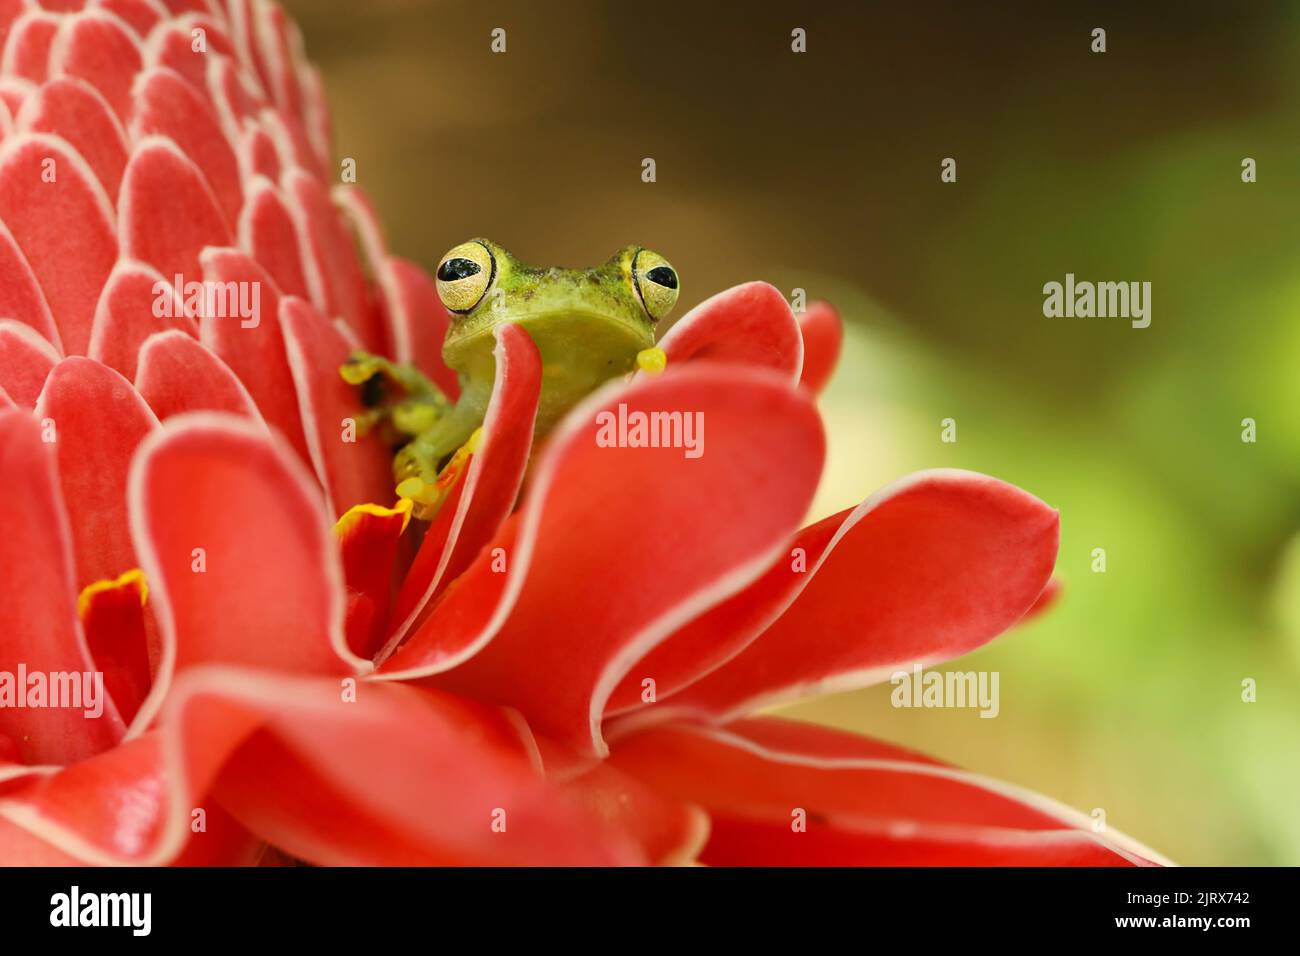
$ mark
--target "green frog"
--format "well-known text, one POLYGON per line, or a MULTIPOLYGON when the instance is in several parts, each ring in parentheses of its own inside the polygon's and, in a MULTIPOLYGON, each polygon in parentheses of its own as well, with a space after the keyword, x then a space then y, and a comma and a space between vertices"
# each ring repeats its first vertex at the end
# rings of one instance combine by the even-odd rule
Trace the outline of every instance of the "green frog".
POLYGON ((516 323, 530 334, 541 354, 542 380, 535 432, 541 439, 571 407, 606 381, 639 368, 654 372, 663 368, 664 354, 654 347, 656 325, 673 309, 679 294, 678 274, 662 255, 634 244, 623 248, 604 263, 591 269, 538 268, 525 265, 499 244, 480 237, 457 245, 444 255, 436 271, 437 292, 452 318, 443 346, 443 361, 460 376, 461 394, 454 404, 414 366, 396 364, 370 353, 356 352, 340 369, 343 379, 360 388, 367 411, 359 424, 363 430, 378 429, 396 449, 393 465, 398 495, 413 500, 417 516, 428 517, 440 499, 439 468, 475 436, 484 419, 495 381, 494 330, 503 323, 516 323))

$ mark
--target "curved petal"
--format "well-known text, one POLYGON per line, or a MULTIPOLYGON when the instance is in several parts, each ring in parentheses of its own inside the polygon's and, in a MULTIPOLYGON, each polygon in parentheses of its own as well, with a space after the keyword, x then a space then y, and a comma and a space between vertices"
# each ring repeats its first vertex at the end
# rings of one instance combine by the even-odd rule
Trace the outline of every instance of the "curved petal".
POLYGON ((91 167, 62 140, 45 134, 17 134, 0 145, 0 216, 22 250, 41 287, 60 334, 65 354, 86 354, 94 311, 104 284, 116 260, 118 251, 113 209, 91 167))
POLYGON ((61 352, 61 340, 47 301, 33 270, 9 230, 0 220, 0 320, 8 324, 15 321, 29 328, 49 344, 56 355, 61 352))
POLYGON ((28 325, 8 320, 0 320, 0 385, 16 404, 27 409, 34 407, 50 371, 61 358, 54 347, 28 325))
POLYGON ((456 373, 446 366, 441 356, 441 348, 451 318, 439 300, 434 283, 419 265, 388 255, 377 216, 368 198, 358 185, 336 186, 332 197, 352 222, 382 297, 383 313, 387 322, 387 336, 393 347, 393 356, 398 362, 415 364, 453 401, 459 396, 459 384, 456 373))
POLYGON ((107 11, 117 17, 131 27, 138 37, 145 37, 159 21, 165 10, 160 8, 150 0, 90 0, 91 5, 107 11))
MULTIPOLYGON (((182 76, 204 95, 208 94, 207 76, 208 64, 218 58, 231 58, 235 55, 234 47, 225 32, 200 0, 196 0, 187 13, 175 20, 162 22, 148 34, 145 44, 145 63, 150 66, 159 66, 172 70, 182 76), (194 50, 194 30, 203 30, 204 49, 194 50)), ((217 62, 230 63, 229 59, 224 59, 217 62)))
POLYGON ((61 490, 71 522, 77 573, 76 584, 78 591, 99 580, 113 579, 138 565, 128 531, 126 485, 131 459, 142 441, 159 426, 155 416, 128 381, 117 372, 87 357, 69 357, 53 367, 36 406, 36 416, 53 424, 61 490))
POLYGON ((271 181, 258 177, 250 184, 248 200, 238 218, 239 244, 271 274, 283 294, 305 297, 307 292, 297 231, 292 217, 280 193, 271 181))
POLYGON ((410 519, 412 502, 402 498, 393 509, 367 503, 355 506, 341 517, 335 527, 347 591, 346 632, 349 648, 360 657, 373 660, 385 640, 395 576, 398 566, 399 546, 410 519))
POLYGON ((198 168, 173 142, 159 137, 149 137, 137 143, 125 171, 119 201, 119 228, 123 255, 151 264, 167 277, 182 276, 182 283, 194 282, 201 273, 199 255, 207 246, 229 246, 232 240, 230 228, 214 194, 198 168))
POLYGON ((214 411, 231 413, 261 423, 262 418, 246 388, 220 358, 184 332, 174 330, 152 334, 141 346, 134 385, 160 420, 189 411, 214 411))
POLYGON ((797 318, 804 349, 804 356, 801 383, 816 393, 821 391, 829 380, 838 362, 842 346, 843 328, 837 312, 829 303, 818 301, 809 305, 797 318))
POLYGON ((709 818, 698 806, 669 798, 653 784, 644 782, 615 768, 606 761, 601 761, 585 772, 565 783, 564 787, 593 817, 613 824, 632 837, 644 852, 649 864, 661 866, 686 865, 696 860, 708 840, 709 818))
POLYGON ((37 9, 30 9, 11 24, 6 40, 0 72, 8 76, 18 76, 39 84, 47 78, 49 53, 62 20, 59 16, 37 9))
POLYGON ((314 480, 261 429, 241 418, 201 412, 175 417, 140 448, 134 460, 129 483, 131 535, 148 581, 164 641, 157 678, 135 726, 146 726, 158 708, 173 673, 208 661, 318 674, 351 674, 370 666, 348 650, 343 632, 343 587, 341 571, 314 480))
POLYGON ((388 354, 390 347, 382 322, 367 297, 363 273, 351 239, 327 191, 315 177, 300 169, 290 169, 282 176, 282 188, 297 227, 312 302, 327 318, 342 317, 354 331, 366 349, 381 354, 388 354))
POLYGON ((305 463, 310 460, 302 425, 293 377, 288 362, 282 333, 278 320, 281 295, 275 283, 259 264, 237 249, 206 249, 201 257, 204 282, 240 283, 257 292, 260 303, 259 321, 251 326, 221 318, 204 316, 200 322, 200 340, 225 362, 245 386, 268 424, 280 431, 305 463))
POLYGON ((71 15, 62 22, 50 48, 49 57, 49 71, 51 78, 67 75, 81 78, 97 89, 123 121, 130 117, 130 85, 143 64, 139 39, 117 17, 93 11, 71 15))
POLYGON ((147 587, 143 574, 137 569, 133 569, 112 580, 100 581, 82 590, 78 600, 78 608, 91 658, 97 670, 103 673, 104 687, 123 720, 129 724, 147 695, 152 681, 149 653, 151 641, 149 620, 146 613, 147 587))
POLYGON ((393 280, 393 297, 387 305, 392 309, 400 308, 408 331, 412 361, 452 400, 456 400, 460 393, 460 385, 457 373, 445 364, 442 354, 442 344, 450 324, 450 316, 438 297, 435 285, 423 268, 405 259, 390 257, 388 261, 393 280))
POLYGON ((243 200, 239 170, 234 152, 209 102, 182 76, 168 69, 153 69, 137 77, 133 93, 134 113, 131 126, 132 140, 137 141, 155 134, 175 143, 194 164, 217 199, 228 223, 236 223, 243 200))
POLYGON ((325 490, 329 515, 336 518, 355 505, 371 502, 387 503, 393 501, 392 453, 377 433, 360 435, 356 420, 364 411, 358 390, 344 381, 338 371, 353 351, 341 332, 303 300, 293 297, 282 298, 279 317, 290 368, 296 385, 301 419, 317 477, 325 490))
POLYGON ((438 680, 454 690, 517 705, 535 728, 582 753, 603 753, 599 722, 606 700, 629 667, 685 622, 748 583, 772 561, 807 509, 821 468, 825 440, 810 398, 768 370, 694 362, 671 374, 605 387, 569 414, 541 460, 525 505, 447 595, 422 628, 385 666, 394 675, 447 671, 438 680), (684 447, 632 447, 617 437, 615 420, 675 411, 695 429, 695 453, 684 447), (509 561, 507 573, 493 573, 500 555, 509 561))
POLYGON ((396 635, 403 635, 418 622, 428 604, 441 587, 457 578, 496 534, 512 510, 522 484, 531 449, 542 374, 540 353, 528 333, 514 324, 497 328, 494 354, 496 378, 480 438, 472 454, 458 495, 443 508, 455 506, 446 535, 427 534, 406 576, 395 607, 396 635))
POLYGON ((736 286, 715 295, 696 306, 669 329, 659 343, 670 363, 704 359, 757 365, 771 368, 798 381, 803 361, 803 342, 798 325, 787 301, 777 289, 768 283, 755 281, 736 286))
POLYGON ((85 158, 109 197, 116 197, 126 163, 128 150, 125 132, 109 104, 94 87, 74 77, 63 77, 42 85, 26 101, 16 119, 16 126, 21 131, 43 132, 64 138, 85 158))
MULTIPOLYGON (((30 672, 87 673, 93 669, 76 614, 74 574, 70 530, 58 493, 53 449, 42 438, 42 426, 26 411, 0 410, 0 484, 6 491, 0 498, 0 567, 4 568, 5 599, 0 602, 0 669, 14 675, 21 664, 30 672)), ((109 703, 100 717, 87 717, 84 709, 0 706, 0 737, 9 737, 17 746, 19 759, 29 764, 60 764, 83 759, 113 745, 123 733, 122 723, 109 703)))
POLYGON ((1041 593, 1051 574, 1057 551, 1059 520, 1056 511, 1028 493, 987 476, 950 469, 919 472, 881 490, 855 509, 831 517, 803 531, 792 548, 755 585, 687 627, 675 647, 684 649, 692 635, 727 628, 726 645, 744 648, 703 677, 671 697, 627 719, 658 721, 683 712, 724 720, 787 700, 873 684, 900 667, 941 662, 973 650, 1016 623, 1041 593))
POLYGON ((115 266, 106 283, 97 307, 88 350, 89 357, 109 366, 128 378, 135 378, 140 347, 150 335, 163 329, 176 329, 196 337, 198 330, 195 320, 185 313, 183 302, 178 302, 173 291, 174 279, 166 279, 148 264, 123 260, 115 266))
POLYGON ((812 725, 775 719, 746 720, 722 729, 673 724, 617 740, 610 763, 675 798, 700 804, 711 816, 712 831, 700 860, 713 865, 1148 865, 1166 860, 1115 830, 1093 833, 1090 818, 1038 794, 933 761, 889 745, 812 725))
POLYGON ((504 712, 445 695, 403 686, 362 683, 348 703, 338 680, 294 678, 209 665, 179 678, 161 730, 56 774, 33 777, 0 799, 0 827, 9 822, 61 851, 91 863, 146 864, 175 861, 191 832, 192 809, 218 804, 254 833, 297 858, 320 864, 384 865, 437 864, 598 864, 642 862, 639 852, 541 780, 514 721, 504 712), (493 827, 494 819, 505 821, 504 833, 493 827))

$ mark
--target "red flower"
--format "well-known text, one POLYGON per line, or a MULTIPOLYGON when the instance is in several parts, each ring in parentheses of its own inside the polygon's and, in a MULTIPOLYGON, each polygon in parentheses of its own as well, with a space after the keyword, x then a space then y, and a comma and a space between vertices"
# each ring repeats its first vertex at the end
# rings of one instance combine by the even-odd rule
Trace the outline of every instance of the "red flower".
POLYGON ((1029 494, 984 476, 942 470, 911 476, 846 512, 798 531, 822 468, 823 436, 812 398, 835 364, 840 323, 823 303, 796 319, 775 288, 752 282, 705 301, 664 336, 668 372, 609 385, 569 414, 535 457, 521 501, 540 380, 538 350, 518 326, 498 331, 496 385, 483 432, 449 466, 444 506, 418 539, 405 502, 393 507, 388 449, 349 430, 361 407, 337 369, 356 346, 416 364, 453 396, 458 385, 438 353, 447 318, 425 273, 386 252, 370 206, 353 184, 329 192, 328 121, 318 82, 280 8, 255 0, 151 0, 62 1, 43 12, 33 3, 0 3, 0 407, 0 588, 0 703, 4 674, 104 674, 103 714, 68 707, 0 705, 0 863, 253 863, 268 848, 314 863, 1052 863, 1142 863, 1157 855, 1047 800, 877 742, 792 721, 751 717, 756 709, 808 694, 869 683, 913 662, 937 663, 977 647, 1020 620, 1048 586, 1057 548, 1057 514, 1029 494), (708 451, 600 446, 595 439, 601 411, 701 412, 708 451))

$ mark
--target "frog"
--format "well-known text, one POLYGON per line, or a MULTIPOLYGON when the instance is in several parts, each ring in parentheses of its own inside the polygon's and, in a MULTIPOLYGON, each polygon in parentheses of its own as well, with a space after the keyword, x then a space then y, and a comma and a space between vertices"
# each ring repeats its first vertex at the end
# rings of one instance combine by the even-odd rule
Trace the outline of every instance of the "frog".
POLYGON ((479 437, 495 382, 495 332, 503 324, 514 323, 529 333, 541 356, 541 383, 533 440, 540 442, 570 409, 606 382, 641 369, 653 374, 664 369, 664 353, 655 346, 657 327, 675 306, 681 288, 678 273, 663 255, 639 245, 626 245, 599 266, 578 269, 528 266, 501 245, 487 238, 474 238, 453 246, 440 260, 435 273, 437 295, 451 318, 442 347, 443 362, 458 375, 460 394, 454 402, 417 368, 366 351, 353 352, 339 370, 344 380, 358 388, 365 411, 358 425, 363 432, 379 430, 394 449, 393 472, 398 497, 412 500, 416 517, 431 518, 446 490, 440 475, 458 455, 462 458, 479 437))

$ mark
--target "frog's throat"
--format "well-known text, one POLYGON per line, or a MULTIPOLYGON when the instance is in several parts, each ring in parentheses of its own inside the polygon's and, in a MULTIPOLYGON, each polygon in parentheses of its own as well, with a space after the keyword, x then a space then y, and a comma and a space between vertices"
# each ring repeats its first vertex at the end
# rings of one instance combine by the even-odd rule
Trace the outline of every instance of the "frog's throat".
POLYGON ((566 306, 552 309, 513 309, 491 310, 449 330, 444 347, 444 357, 450 367, 461 371, 472 364, 475 356, 494 349, 494 328, 506 322, 526 328, 546 359, 564 360, 567 350, 575 361, 615 359, 615 365, 624 358, 634 359, 636 353, 655 344, 654 326, 647 319, 627 317, 599 310, 566 306))

